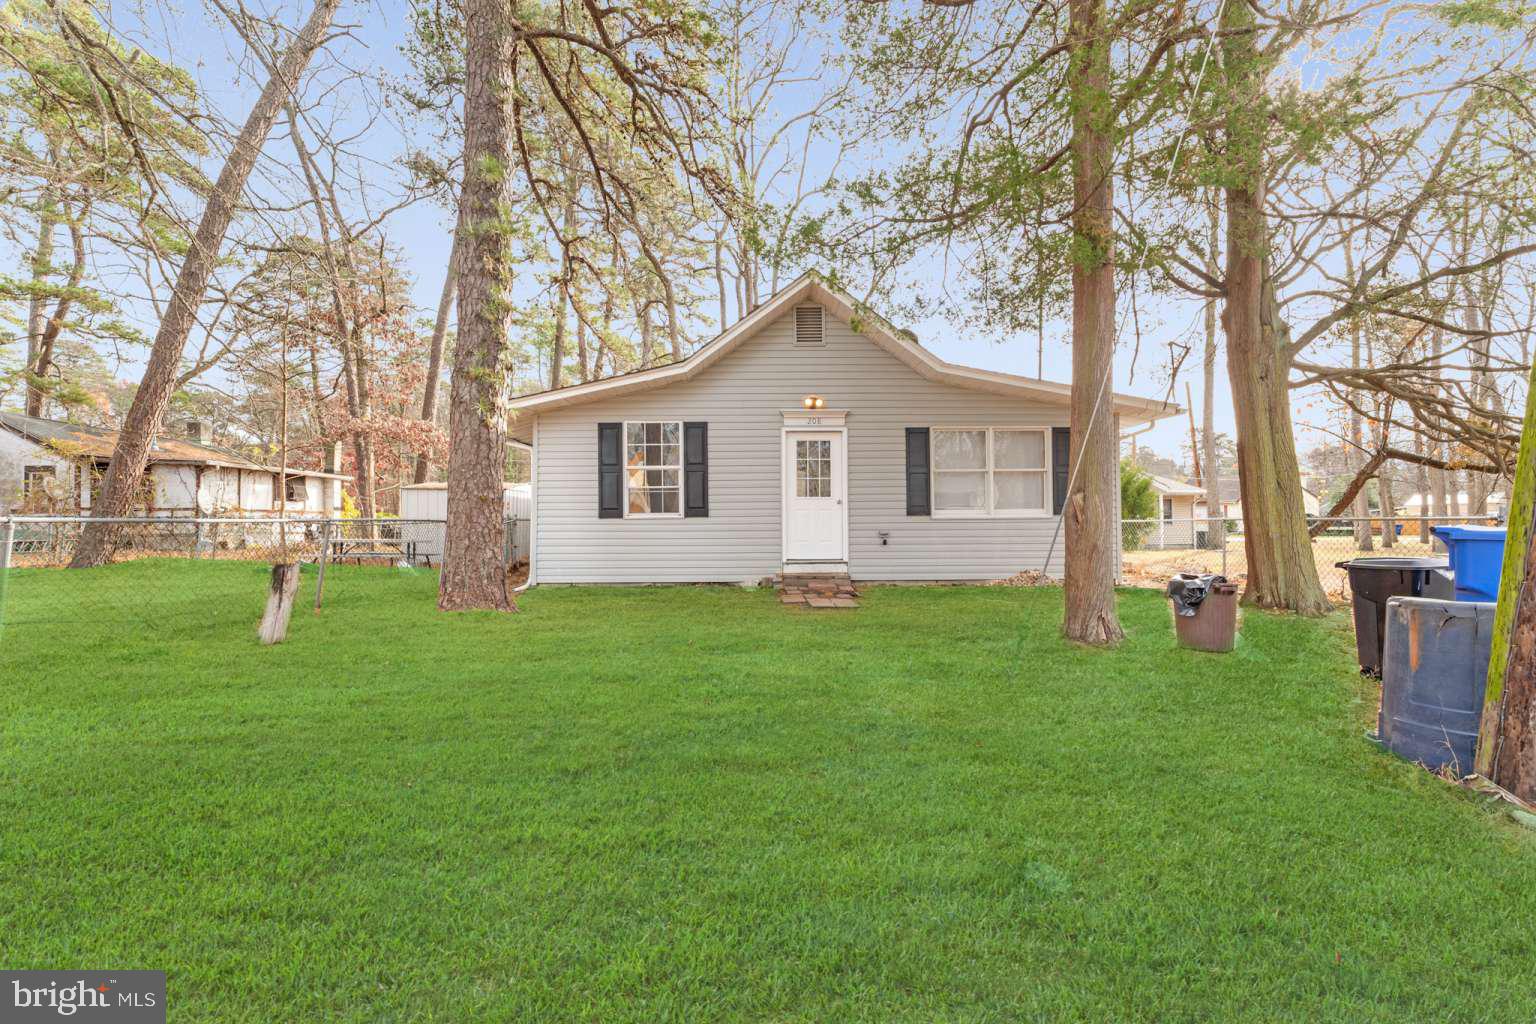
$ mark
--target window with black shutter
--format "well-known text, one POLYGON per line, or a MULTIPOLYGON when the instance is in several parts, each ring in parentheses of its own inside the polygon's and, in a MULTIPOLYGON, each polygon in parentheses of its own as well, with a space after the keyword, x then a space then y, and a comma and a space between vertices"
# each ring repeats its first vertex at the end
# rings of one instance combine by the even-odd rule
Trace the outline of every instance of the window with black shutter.
POLYGON ((704 422, 685 422, 683 426, 684 448, 684 517, 709 517, 708 445, 708 424, 704 422))
POLYGON ((1070 457, 1070 429, 1065 427, 1052 428, 1052 468, 1053 514, 1060 515, 1066 499, 1069 479, 1070 457))
POLYGON ((930 436, 928 427, 907 427, 906 432, 906 511, 908 516, 925 516, 931 514, 930 475, 930 436))
POLYGON ((623 518, 622 437, 623 424, 611 423, 598 423, 598 518, 623 518))

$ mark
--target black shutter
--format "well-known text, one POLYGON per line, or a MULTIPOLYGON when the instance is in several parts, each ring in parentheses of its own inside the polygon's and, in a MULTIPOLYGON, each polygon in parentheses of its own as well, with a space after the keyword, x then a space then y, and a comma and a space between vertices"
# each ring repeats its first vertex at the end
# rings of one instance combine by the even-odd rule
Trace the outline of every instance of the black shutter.
POLYGON ((708 424, 704 422, 684 422, 683 427, 684 471, 684 517, 709 517, 708 485, 708 424))
POLYGON ((1053 514, 1061 515, 1066 500, 1069 478, 1070 456, 1070 429, 1063 427, 1052 428, 1052 468, 1053 514))
POLYGON ((598 518, 622 518, 623 485, 622 476, 622 423, 598 423, 598 518))
POLYGON ((930 433, 927 427, 907 427, 906 432, 906 464, 907 516, 931 515, 930 482, 930 433))

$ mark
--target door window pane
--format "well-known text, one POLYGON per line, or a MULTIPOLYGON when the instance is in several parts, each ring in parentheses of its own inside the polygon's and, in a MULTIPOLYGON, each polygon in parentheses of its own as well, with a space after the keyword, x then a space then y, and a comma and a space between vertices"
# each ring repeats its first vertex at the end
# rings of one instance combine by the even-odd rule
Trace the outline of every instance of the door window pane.
POLYGON ((796 440, 795 445, 795 483, 797 497, 825 498, 832 497, 830 440, 796 440))

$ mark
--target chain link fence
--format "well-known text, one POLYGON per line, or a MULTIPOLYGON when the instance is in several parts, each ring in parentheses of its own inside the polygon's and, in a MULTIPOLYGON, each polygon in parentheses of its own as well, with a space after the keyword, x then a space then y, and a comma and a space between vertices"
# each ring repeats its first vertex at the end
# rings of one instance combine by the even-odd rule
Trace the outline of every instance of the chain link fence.
MULTIPOLYGON (((348 573, 391 571, 432 572, 442 564, 446 524, 440 520, 385 518, 292 519, 139 517, 107 520, 117 528, 110 572, 65 571, 89 517, 16 516, 0 518, 0 643, 29 627, 80 627, 115 624, 173 637, 213 628, 227 615, 253 626, 265 596, 264 578, 275 561, 291 561, 303 564, 306 579, 314 579, 324 566, 329 596, 333 580, 342 585, 348 573)), ((527 561, 528 519, 508 519, 504 523, 503 543, 509 566, 516 572, 527 561)))
MULTIPOLYGON (((1126 585, 1162 588, 1175 573, 1219 573, 1242 584, 1248 571, 1242 520, 1211 518, 1182 518, 1178 519, 1135 519, 1122 521, 1122 580, 1126 585)), ((1314 531, 1310 545, 1324 591, 1338 604, 1350 601, 1347 571, 1337 567, 1340 562, 1363 557, 1445 557, 1445 546, 1432 535, 1434 525, 1500 525, 1500 520, 1490 516, 1335 518, 1309 521, 1314 531)))

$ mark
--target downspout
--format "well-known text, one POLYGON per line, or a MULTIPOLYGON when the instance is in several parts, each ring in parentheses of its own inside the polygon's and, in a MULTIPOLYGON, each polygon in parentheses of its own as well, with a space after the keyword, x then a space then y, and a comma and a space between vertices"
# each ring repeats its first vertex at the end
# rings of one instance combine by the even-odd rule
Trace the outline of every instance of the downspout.
POLYGON ((538 484, 539 472, 538 450, 539 420, 535 416, 532 426, 532 437, 530 447, 530 478, 528 538, 528 576, 523 584, 513 589, 514 594, 522 593, 537 584, 536 567, 536 522, 539 492, 538 484))

